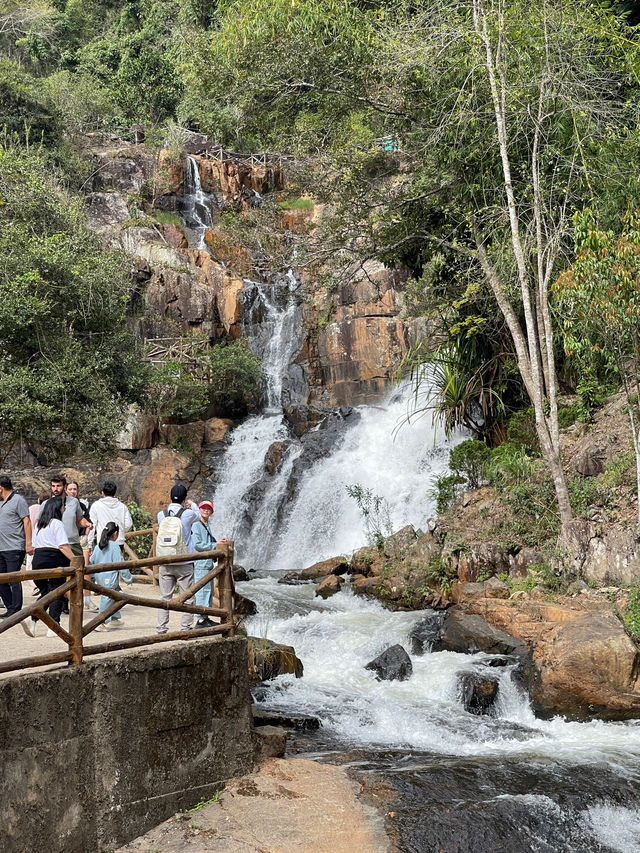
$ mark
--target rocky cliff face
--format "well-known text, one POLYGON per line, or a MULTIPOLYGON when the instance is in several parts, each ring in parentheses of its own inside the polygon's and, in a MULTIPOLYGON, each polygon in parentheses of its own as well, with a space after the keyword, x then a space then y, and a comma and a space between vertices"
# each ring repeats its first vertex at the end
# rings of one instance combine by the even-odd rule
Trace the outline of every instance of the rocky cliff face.
MULTIPOLYGON (((246 278, 260 279, 252 253, 215 225, 205 232, 206 249, 188 248, 186 233, 175 223, 154 222, 153 210, 178 211, 185 186, 185 162, 172 159, 163 151, 157 159, 142 146, 124 146, 95 150, 96 169, 87 193, 87 209, 90 225, 110 244, 132 255, 136 310, 140 332, 150 337, 197 331, 214 340, 241 336, 241 296, 246 278)), ((419 322, 406 318, 403 306, 404 271, 387 269, 381 263, 367 262, 333 292, 315 283, 307 273, 300 271, 302 286, 300 296, 304 329, 301 348, 296 359, 298 379, 305 389, 298 394, 298 402, 327 408, 376 402, 385 394, 403 355, 423 330, 419 322)), ((216 160, 195 154, 203 190, 210 193, 216 205, 247 207, 247 193, 262 194, 282 190, 285 180, 282 170, 275 166, 216 160)), ((323 212, 321 208, 282 211, 281 228, 301 234, 316 226, 323 212)))

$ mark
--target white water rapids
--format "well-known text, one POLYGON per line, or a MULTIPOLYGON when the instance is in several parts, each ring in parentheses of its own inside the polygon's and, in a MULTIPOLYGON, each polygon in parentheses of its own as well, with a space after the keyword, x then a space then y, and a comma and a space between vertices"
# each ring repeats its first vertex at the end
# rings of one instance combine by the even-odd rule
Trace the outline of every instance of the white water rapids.
MULTIPOLYGON (((280 402, 288 365, 297 351, 294 332, 296 313, 291 290, 247 283, 247 290, 258 287, 261 319, 258 333, 248 335, 251 345, 262 354, 268 376, 265 413, 248 418, 234 430, 217 482, 215 526, 217 534, 236 539, 240 562, 258 572, 254 579, 239 586, 239 591, 256 602, 259 613, 246 623, 249 634, 293 646, 304 665, 304 677, 282 676, 268 685, 265 702, 272 709, 313 714, 321 720, 323 731, 347 748, 390 749, 425 752, 487 762, 487 773, 506 762, 579 770, 604 768, 620 779, 637 783, 640 754, 640 723, 568 722, 561 718, 538 720, 510 677, 510 667, 490 670, 501 679, 495 716, 478 717, 464 711, 457 692, 458 673, 481 666, 487 656, 443 652, 412 656, 413 674, 406 682, 377 681, 364 665, 395 642, 409 650, 408 633, 424 612, 391 612, 377 602, 354 596, 348 588, 325 601, 314 596, 315 585, 291 586, 276 583, 284 570, 299 570, 319 559, 350 552, 366 542, 361 513, 344 486, 358 483, 386 501, 394 530, 410 523, 422 528, 434 509, 430 492, 436 477, 446 471, 449 446, 427 416, 398 427, 406 417, 410 401, 410 389, 396 389, 382 406, 362 408, 361 416, 332 451, 303 472, 296 496, 279 518, 278 506, 300 448, 295 444, 285 451, 283 465, 258 502, 249 500, 256 483, 264 474, 264 457, 271 443, 289 438, 280 402)), ((608 801, 605 794, 579 812, 588 845, 556 849, 640 853, 640 811, 608 801)), ((561 808, 546 795, 500 794, 552 815, 561 808)), ((532 851, 552 848, 531 844, 532 851)))

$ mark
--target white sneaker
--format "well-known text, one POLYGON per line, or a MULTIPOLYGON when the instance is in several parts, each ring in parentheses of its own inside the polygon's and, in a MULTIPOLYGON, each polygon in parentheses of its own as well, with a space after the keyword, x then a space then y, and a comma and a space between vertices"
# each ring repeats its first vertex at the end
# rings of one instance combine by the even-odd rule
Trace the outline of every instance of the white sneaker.
POLYGON ((46 637, 57 637, 58 635, 50 628, 48 628, 46 633, 46 637))
POLYGON ((107 626, 106 627, 104 623, 102 623, 95 628, 94 631, 99 632, 105 632, 109 630, 107 626))
POLYGON ((85 600, 84 606, 84 610, 90 612, 95 613, 99 612, 99 607, 94 604, 91 600, 85 600))
POLYGON ((28 619, 25 619, 20 623, 25 633, 30 637, 35 637, 35 627, 37 623, 33 617, 29 617, 28 619))
POLYGON ((113 620, 106 624, 107 630, 115 630, 120 628, 124 626, 124 621, 121 619, 117 620, 113 620))

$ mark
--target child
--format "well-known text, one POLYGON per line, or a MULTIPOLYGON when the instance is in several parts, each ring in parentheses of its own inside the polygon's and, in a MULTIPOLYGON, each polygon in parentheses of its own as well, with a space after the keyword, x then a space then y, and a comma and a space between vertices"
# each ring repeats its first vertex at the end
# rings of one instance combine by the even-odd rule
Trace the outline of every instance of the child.
MULTIPOLYGON (((110 520, 103 528, 98 545, 94 549, 90 558, 90 564, 95 565, 103 563, 125 562, 120 549, 116 542, 119 534, 119 526, 110 520)), ((101 572, 95 575, 96 582, 105 587, 112 589, 118 589, 118 577, 120 573, 123 580, 129 585, 134 581, 129 569, 123 569, 101 572)), ((119 611, 106 619, 104 623, 98 626, 95 631, 103 631, 116 629, 125 625, 119 611)), ((106 595, 102 595, 99 608, 99 612, 106 610, 113 600, 106 595)))

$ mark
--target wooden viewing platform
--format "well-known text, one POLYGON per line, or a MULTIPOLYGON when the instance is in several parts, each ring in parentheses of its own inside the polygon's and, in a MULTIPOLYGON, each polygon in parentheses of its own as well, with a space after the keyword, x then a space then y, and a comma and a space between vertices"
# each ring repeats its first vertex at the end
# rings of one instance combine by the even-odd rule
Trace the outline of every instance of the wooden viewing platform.
MULTIPOLYGON (((9 583, 48 578, 68 578, 61 586, 3 620, 0 629, 1 634, 34 615, 67 644, 67 651, 24 657, 0 663, 0 673, 63 662, 80 665, 85 656, 165 642, 218 635, 231 637, 235 635, 233 565, 234 541, 219 542, 214 550, 169 556, 151 556, 119 562, 85 566, 81 557, 74 557, 69 567, 14 572, 3 575, 3 583, 9 583), (88 646, 83 643, 84 638, 127 604, 216 618, 219 623, 211 627, 176 631, 149 636, 118 639, 88 646), (173 597, 170 601, 106 588, 85 577, 108 571, 142 569, 145 573, 144 579, 148 582, 154 579, 153 569, 160 565, 190 562, 212 558, 218 564, 187 590, 173 597), (112 603, 84 625, 84 589, 112 598, 112 603), (44 608, 69 593, 69 624, 67 630, 51 618, 44 608), (210 581, 214 581, 214 592, 219 607, 208 607, 186 603, 193 595, 210 581)), ((133 532, 133 536, 155 533, 151 529, 133 532)))

